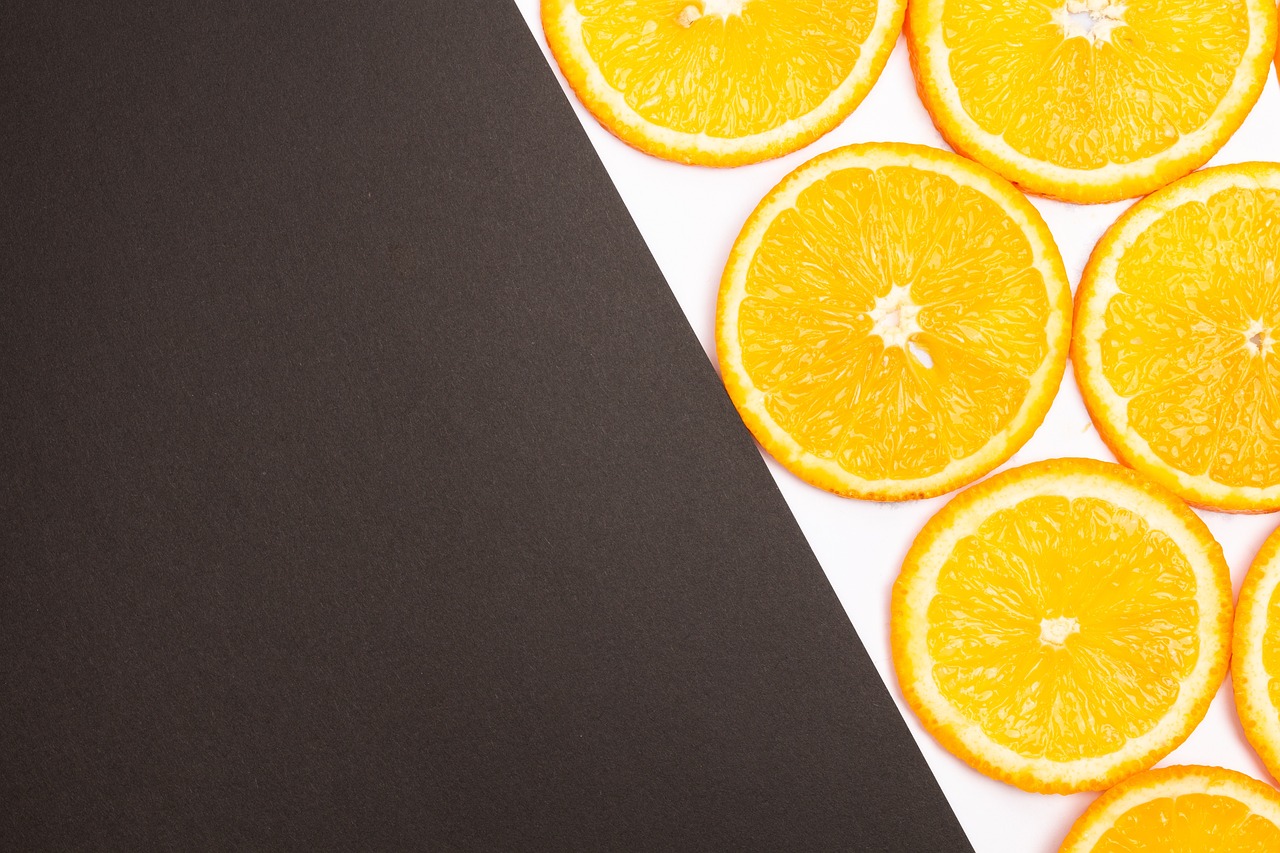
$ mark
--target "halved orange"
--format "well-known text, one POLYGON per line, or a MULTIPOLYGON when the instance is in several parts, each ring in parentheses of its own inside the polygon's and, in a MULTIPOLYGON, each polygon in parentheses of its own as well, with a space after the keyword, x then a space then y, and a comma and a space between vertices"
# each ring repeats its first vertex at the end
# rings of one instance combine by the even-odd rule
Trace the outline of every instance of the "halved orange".
POLYGON ((989 776, 1030 791, 1060 793, 1102 789, 1154 764, 1184 740, 1203 717, 1227 670, 1232 609, 1230 574, 1221 550, 1202 521, 1177 497, 1122 466, 1081 458, 1036 463, 997 474, 959 494, 925 525, 909 551, 892 593, 891 650, 902 694, 925 728, 947 749, 989 776))
POLYGON ((670 160, 710 166, 734 166, 779 156, 803 147, 839 124, 863 99, 881 73, 900 30, 907 0, 542 0, 542 20, 548 43, 572 89, 603 126, 635 148, 670 160))
POLYGON ((1119 458, 1197 505, 1232 511, 1260 512, 1280 509, 1280 164, 1257 163, 1205 169, 1137 203, 1110 229, 1094 251, 1078 289, 1072 355, 1081 390, 1099 433, 1119 458))
POLYGON ((843 495, 880 500, 897 500, 941 494, 987 473, 1017 451, 1043 419, 1064 373, 1070 306, 1069 286, 1059 253, 1043 220, 1018 190, 980 166, 953 154, 919 146, 877 144, 851 146, 817 157, 793 172, 768 194, 743 226, 722 278, 717 316, 718 353, 726 388, 750 430, 773 456, 806 481, 843 495))
POLYGON ((1168 0, 1002 0, 912 0, 905 25, 920 94, 941 133, 954 148, 978 160, 1029 191, 1075 202, 1105 202, 1146 194, 1204 165, 1240 126, 1262 92, 1276 47, 1276 6, 1274 0, 1219 0, 1197 3, 1168 0))
POLYGON ((1060 848, 1060 853, 1136 853, 1141 850, 1163 853, 1274 853, 1280 849, 1280 794, 1267 785, 1235 771, 1215 767, 1175 766, 1138 774, 1097 798, 1075 823, 1060 848))
POLYGON ((1280 528, 1266 540, 1247 574, 1240 593, 1233 635, 1233 684, 1238 714, 1248 740, 1260 756, 1273 778, 1280 779, 1280 528))

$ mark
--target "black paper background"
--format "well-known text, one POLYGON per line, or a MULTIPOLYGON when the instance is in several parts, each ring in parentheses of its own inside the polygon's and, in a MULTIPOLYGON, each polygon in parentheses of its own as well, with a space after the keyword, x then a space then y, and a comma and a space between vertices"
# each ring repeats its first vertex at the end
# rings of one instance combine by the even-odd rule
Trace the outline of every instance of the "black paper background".
POLYGON ((0 31, 2 177, 0 355, 4 421, 0 494, 0 839, 6 849, 752 849, 963 850, 969 848, 891 701, 514 6, 504 2, 269 2, 9 4, 0 31))

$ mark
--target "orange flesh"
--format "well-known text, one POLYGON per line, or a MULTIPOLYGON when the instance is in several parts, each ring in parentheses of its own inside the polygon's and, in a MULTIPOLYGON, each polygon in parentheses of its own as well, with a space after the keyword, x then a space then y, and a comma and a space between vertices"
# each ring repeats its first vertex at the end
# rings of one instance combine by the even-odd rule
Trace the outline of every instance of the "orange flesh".
POLYGON ((1250 40, 1248 9, 1243 0, 1196 4, 1169 0, 1094 0, 1073 3, 1074 15, 1064 0, 948 0, 943 11, 943 40, 950 49, 949 66, 963 108, 985 132, 999 136, 1021 154, 1067 168, 1096 169, 1111 163, 1129 163, 1161 153, 1206 122, 1227 93, 1250 40))
POLYGON ((1262 659, 1263 667, 1268 677, 1268 692, 1275 714, 1280 715, 1280 585, 1273 590, 1268 606, 1265 631, 1262 640, 1262 659))
POLYGON ((1238 800, 1227 796, 1194 793, 1155 799, 1139 804, 1122 814, 1092 848, 1092 853, 1136 853, 1140 851, 1161 851, 1165 853, 1273 853, 1280 848, 1280 828, 1238 800))
POLYGON ((742 363, 773 418, 804 449, 866 479, 924 477, 943 469, 951 460, 970 456, 1010 423, 1030 391, 1030 379, 1046 356, 1050 307, 1043 276, 1033 266, 1033 251, 1024 233, 992 199, 943 175, 902 167, 838 170, 803 190, 794 206, 772 221, 749 268, 739 317, 742 363), (905 308, 876 320, 901 297, 905 308))
POLYGON ((1192 672, 1198 657, 1196 582, 1193 569, 1173 541, 1134 513, 1099 499, 1039 496, 991 514, 974 534, 961 540, 941 569, 928 613, 930 653, 935 661, 933 676, 943 696, 995 741, 1024 756, 1064 761, 1109 754, 1150 730, 1177 700, 1180 681, 1192 672))
POLYGON ((1104 376, 1116 393, 1128 399, 1128 423, 1168 465, 1193 475, 1205 475, 1230 487, 1267 486, 1280 482, 1280 262, 1280 191, 1234 188, 1215 194, 1206 203, 1190 202, 1158 219, 1123 255, 1115 278, 1120 291, 1106 306, 1107 328, 1100 341, 1104 376))
POLYGON ((704 133, 714 137, 736 138, 766 131, 816 110, 852 72, 878 13, 876 0, 718 0, 578 0, 584 43, 609 85, 622 92, 629 105, 649 122, 684 133, 704 133), (732 11, 717 15, 717 7, 732 11))

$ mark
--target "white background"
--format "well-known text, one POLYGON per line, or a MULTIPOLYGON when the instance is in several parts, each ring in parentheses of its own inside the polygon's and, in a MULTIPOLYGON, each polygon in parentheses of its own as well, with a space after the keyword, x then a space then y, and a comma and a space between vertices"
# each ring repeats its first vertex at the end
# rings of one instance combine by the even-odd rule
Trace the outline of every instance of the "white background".
MULTIPOLYGON (((855 142, 900 141, 946 148, 916 95, 904 40, 899 39, 882 77, 864 102, 842 125, 807 148, 775 161, 727 170, 677 165, 635 151, 602 129, 574 97, 557 70, 561 85, 709 357, 714 361, 714 313, 720 273, 739 229, 757 202, 786 174, 820 152, 855 142)), ((892 668, 888 644, 889 595, 902 558, 919 528, 948 498, 885 505, 841 498, 802 483, 766 455, 768 466, 978 853, 1051 853, 1095 794, 1061 796, 1029 794, 985 777, 944 751, 924 732, 903 703, 892 668)), ((1052 457, 1085 456, 1113 460, 1093 429, 1069 369, 1044 425, 1004 468, 1052 457)), ((1228 678, 1198 730, 1161 764, 1208 764, 1228 767, 1271 781, 1244 739, 1237 720, 1228 678)), ((1128 205, 1079 206, 1032 198, 1056 237, 1074 288, 1095 242, 1128 205)), ((1280 159, 1280 89, 1273 74, 1259 105, 1211 164, 1280 159)), ((1200 512, 1227 553, 1237 590, 1253 555, 1280 518, 1200 512)), ((552 67, 538 15, 539 0, 516 0, 552 67)))

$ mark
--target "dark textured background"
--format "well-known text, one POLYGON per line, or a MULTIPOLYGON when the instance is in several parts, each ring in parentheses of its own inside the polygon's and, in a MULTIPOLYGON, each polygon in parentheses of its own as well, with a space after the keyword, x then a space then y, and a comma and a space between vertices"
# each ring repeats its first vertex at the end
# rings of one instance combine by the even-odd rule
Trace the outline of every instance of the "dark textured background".
POLYGON ((6 849, 968 849, 964 839, 846 618, 515 8, 506 2, 435 2, 371 3, 8 4, 1 29, 0 381, 3 389, 0 500, 0 841, 6 849))

